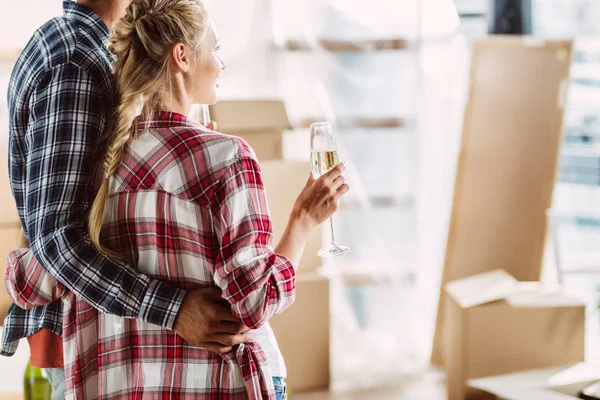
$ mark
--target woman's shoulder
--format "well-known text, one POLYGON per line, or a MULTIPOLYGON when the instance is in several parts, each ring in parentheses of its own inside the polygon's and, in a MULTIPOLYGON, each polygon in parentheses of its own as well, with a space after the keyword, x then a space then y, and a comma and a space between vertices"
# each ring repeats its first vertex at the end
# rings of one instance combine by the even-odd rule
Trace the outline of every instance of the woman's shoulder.
POLYGON ((256 160, 256 156, 253 149, 249 145, 243 138, 233 135, 221 132, 209 130, 202 127, 197 130, 196 134, 201 146, 208 154, 213 163, 225 167, 233 163, 237 160, 244 159, 251 159, 256 160))
POLYGON ((232 167, 240 159, 255 159, 254 153, 250 147, 242 138, 207 129, 201 125, 193 126, 182 127, 167 127, 159 129, 149 129, 133 143, 132 149, 135 156, 130 160, 134 164, 139 164, 143 161, 144 169, 150 169, 156 177, 156 184, 164 190, 175 194, 186 199, 200 199, 208 204, 215 186, 232 167))

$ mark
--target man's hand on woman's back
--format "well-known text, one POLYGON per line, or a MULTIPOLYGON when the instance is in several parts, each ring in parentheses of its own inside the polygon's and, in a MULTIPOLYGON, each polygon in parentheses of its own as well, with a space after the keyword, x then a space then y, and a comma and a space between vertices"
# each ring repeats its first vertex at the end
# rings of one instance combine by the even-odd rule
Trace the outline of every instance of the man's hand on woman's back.
POLYGON ((247 342, 250 338, 250 330, 233 317, 230 306, 223 303, 220 289, 211 287, 188 291, 185 297, 175 322, 174 331, 184 339, 197 346, 221 354, 231 351, 234 346, 247 342))

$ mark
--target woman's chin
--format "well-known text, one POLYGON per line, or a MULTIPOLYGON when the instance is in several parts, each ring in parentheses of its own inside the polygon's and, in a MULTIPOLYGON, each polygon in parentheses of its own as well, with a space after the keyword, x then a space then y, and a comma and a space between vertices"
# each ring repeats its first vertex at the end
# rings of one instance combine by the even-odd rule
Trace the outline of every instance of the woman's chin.
POLYGON ((217 96, 216 92, 213 93, 209 95, 206 95, 196 99, 194 104, 202 104, 211 105, 215 104, 218 100, 218 96, 217 96))

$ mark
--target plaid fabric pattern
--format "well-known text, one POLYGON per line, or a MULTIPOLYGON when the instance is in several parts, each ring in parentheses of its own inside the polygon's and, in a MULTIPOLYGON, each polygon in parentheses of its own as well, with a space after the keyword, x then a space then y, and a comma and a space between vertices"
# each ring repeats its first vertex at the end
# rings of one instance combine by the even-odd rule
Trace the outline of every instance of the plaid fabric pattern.
MULTIPOLYGON (((294 301, 295 273, 290 261, 273 252, 271 223, 259 166, 251 149, 241 139, 212 132, 178 114, 162 112, 138 122, 139 136, 131 145, 115 177, 110 178, 110 193, 102 239, 109 248, 116 250, 145 274, 184 289, 213 285, 220 287, 235 316, 251 329, 264 329, 269 318, 287 308, 294 301)), ((221 356, 191 345, 169 330, 138 319, 128 319, 99 312, 60 287, 24 249, 11 253, 7 279, 10 293, 20 305, 34 306, 62 296, 65 310, 64 339, 67 398, 133 399, 275 399, 274 386, 263 349, 255 342, 240 346, 232 353, 221 356)))
MULTIPOLYGON (((110 116, 114 107, 115 93, 108 50, 104 47, 110 33, 105 24, 90 10, 68 0, 63 2, 64 15, 50 21, 37 30, 16 63, 10 82, 8 94, 10 124, 9 153, 10 182, 22 223, 34 253, 44 267, 78 297, 104 312, 126 317, 137 318, 168 328, 172 327, 185 292, 140 273, 129 265, 111 260, 101 255, 89 240, 86 224, 88 209, 94 194, 94 183, 106 135, 110 128, 110 116)), ((5 320, 0 354, 13 355, 20 339, 47 327, 60 336, 62 312, 60 301, 45 306, 23 310, 13 304, 5 320)))
POLYGON ((5 286, 9 295, 13 300, 15 305, 24 310, 29 310, 35 307, 39 308, 50 304, 61 299, 68 292, 64 285, 59 282, 44 269, 40 265, 29 249, 16 249, 8 255, 8 264, 5 273, 5 286))

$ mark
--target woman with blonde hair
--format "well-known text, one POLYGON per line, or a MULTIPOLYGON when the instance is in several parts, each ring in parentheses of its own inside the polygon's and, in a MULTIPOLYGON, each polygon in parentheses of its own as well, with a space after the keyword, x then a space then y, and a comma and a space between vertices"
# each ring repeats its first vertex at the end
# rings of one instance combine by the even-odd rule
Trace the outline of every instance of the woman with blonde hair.
MULTIPOLYGON (((116 57, 114 72, 119 95, 118 111, 103 163, 104 176, 90 213, 89 232, 94 245, 107 256, 126 260, 146 274, 185 289, 212 286, 222 290, 222 299, 230 305, 233 315, 251 332, 252 340, 220 355, 194 345, 175 333, 178 324, 189 316, 179 313, 173 331, 136 319, 128 319, 99 312, 71 294, 49 276, 40 275, 44 283, 37 286, 43 299, 63 298, 65 309, 63 338, 66 380, 66 398, 81 399, 284 399, 285 364, 268 321, 270 317, 285 310, 294 301, 295 271, 309 231, 336 212, 339 199, 350 189, 344 182, 342 164, 317 179, 310 175, 295 203, 285 231, 276 247, 272 248, 272 229, 259 165, 253 151, 242 139, 212 131, 187 117, 193 104, 213 104, 217 99, 218 78, 225 67, 219 56, 216 34, 201 0, 134 0, 128 8, 126 16, 114 26, 109 47, 116 57)), ((23 256, 8 269, 42 269, 34 260, 23 256)), ((11 279, 9 285, 13 293, 19 292, 18 282, 11 279)))

